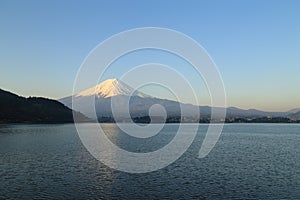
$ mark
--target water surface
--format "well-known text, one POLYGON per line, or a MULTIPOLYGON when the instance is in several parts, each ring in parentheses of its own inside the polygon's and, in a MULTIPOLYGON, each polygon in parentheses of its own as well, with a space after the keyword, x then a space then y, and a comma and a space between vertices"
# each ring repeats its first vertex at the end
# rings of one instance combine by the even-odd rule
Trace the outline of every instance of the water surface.
MULTIPOLYGON (((98 199, 160 199, 164 198, 177 199, 238 199, 242 198, 251 199, 300 199, 300 125, 292 124, 232 124, 226 125, 220 139, 215 147, 208 156, 203 159, 196 158, 207 129, 207 125, 200 125, 196 138, 191 146, 180 159, 167 167, 155 172, 143 174, 130 174, 110 169, 92 157, 81 143, 73 123, 64 125, 0 125, 0 199, 24 199, 33 198, 44 199, 48 198, 83 199, 89 198, 98 199)), ((103 124, 103 129, 105 129, 111 140, 119 146, 130 151, 139 152, 153 151, 166 145, 174 136, 178 127, 176 124, 168 124, 158 135, 148 139, 138 139, 130 137, 121 131, 113 124, 103 124)))

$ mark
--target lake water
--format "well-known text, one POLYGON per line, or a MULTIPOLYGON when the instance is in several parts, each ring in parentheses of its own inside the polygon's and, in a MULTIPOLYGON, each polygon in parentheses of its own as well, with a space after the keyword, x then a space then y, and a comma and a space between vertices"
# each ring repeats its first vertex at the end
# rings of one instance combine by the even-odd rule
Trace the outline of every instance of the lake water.
MULTIPOLYGON (((92 157, 84 147, 81 142, 73 124, 63 125, 0 125, 0 199, 75 199, 167 199, 284 199, 300 199, 300 125, 270 124, 234 124, 226 125, 218 143, 208 156, 202 159, 198 159, 198 153, 208 125, 200 125, 196 138, 188 150, 175 162, 163 169, 145 174, 131 174, 110 169, 92 157)), ((130 151, 140 152, 156 150, 167 144, 174 136, 178 127, 176 124, 167 124, 160 134, 149 139, 134 139, 123 133, 113 124, 103 124, 103 129, 107 131, 111 140, 121 147, 130 151)))

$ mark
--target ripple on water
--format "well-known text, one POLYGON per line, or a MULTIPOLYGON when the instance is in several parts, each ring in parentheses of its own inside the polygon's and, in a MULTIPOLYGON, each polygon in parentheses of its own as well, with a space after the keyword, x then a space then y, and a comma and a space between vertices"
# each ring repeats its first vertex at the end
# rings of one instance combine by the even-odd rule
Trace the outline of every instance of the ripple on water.
MULTIPOLYGON (((242 198, 253 199, 300 199, 300 125, 225 125, 224 131, 216 146, 208 156, 203 159, 196 158, 208 126, 202 125, 192 145, 182 157, 164 169, 146 174, 129 174, 113 170, 105 166, 93 158, 82 145, 73 125, 66 125, 8 125, 0 127, 0 198, 9 199, 30 199, 35 198, 42 199, 61 198, 72 199, 76 198, 87 199, 161 199, 165 198, 174 199, 225 199, 238 199, 242 198)), ((120 146, 129 150, 140 152, 145 152, 158 149, 168 143, 173 137, 177 129, 177 125, 166 125, 162 133, 148 140, 133 139, 123 134, 113 125, 104 126, 111 135, 109 137, 120 146)))

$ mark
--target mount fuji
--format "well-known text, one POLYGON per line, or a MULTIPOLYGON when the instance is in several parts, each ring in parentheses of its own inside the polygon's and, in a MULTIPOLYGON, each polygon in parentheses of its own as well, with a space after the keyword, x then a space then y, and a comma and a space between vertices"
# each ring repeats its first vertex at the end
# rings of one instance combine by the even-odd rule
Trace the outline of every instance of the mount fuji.
POLYGON ((97 118, 112 117, 112 111, 111 106, 112 102, 116 102, 114 104, 115 108, 122 117, 122 115, 126 116, 126 111, 125 107, 129 101, 129 108, 130 114, 132 118, 137 117, 143 117, 149 115, 149 110, 153 105, 158 104, 164 107, 166 111, 168 117, 173 116, 181 116, 180 110, 180 106, 185 106, 185 109, 189 111, 190 114, 196 115, 195 111, 195 106, 190 104, 182 104, 178 102, 170 100, 157 98, 150 95, 145 94, 139 91, 134 89, 122 81, 117 79, 109 79, 91 88, 85 90, 74 95, 59 99, 60 102, 67 106, 71 108, 72 106, 72 96, 79 106, 77 109, 82 113, 91 118, 93 118, 93 114, 89 111, 87 103, 91 101, 91 97, 95 99, 95 106, 97 118))
MULTIPOLYGON (((132 118, 149 116, 149 111, 152 106, 158 104, 164 108, 168 117, 188 117, 192 118, 199 115, 196 111, 200 111, 201 117, 210 117, 211 111, 211 107, 207 106, 198 106, 190 104, 185 104, 180 102, 164 99, 157 98, 134 89, 122 81, 117 79, 109 79, 93 87, 73 95, 57 100, 72 109, 72 97, 75 102, 76 100, 77 110, 75 110, 80 112, 91 118, 95 118, 87 102, 91 102, 92 98, 94 98, 96 114, 96 118, 113 118, 111 106, 113 101, 114 105, 114 109, 118 110, 119 117, 126 116, 126 107, 129 101, 129 111, 132 118), (180 107, 183 107, 188 116, 181 113, 180 107)), ((245 110, 233 107, 225 108, 219 107, 215 110, 223 111, 226 108, 227 117, 250 117, 273 116, 285 116, 288 114, 284 112, 267 112, 253 109, 245 110)))

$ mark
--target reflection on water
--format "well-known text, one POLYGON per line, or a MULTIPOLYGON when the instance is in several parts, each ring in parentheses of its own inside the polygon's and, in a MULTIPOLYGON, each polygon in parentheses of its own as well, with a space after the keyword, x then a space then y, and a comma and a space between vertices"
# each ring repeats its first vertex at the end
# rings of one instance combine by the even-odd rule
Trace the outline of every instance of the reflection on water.
MULTIPOLYGON (((245 125, 226 125, 224 131, 217 145, 207 157, 203 159, 197 158, 207 125, 200 125, 199 131, 193 144, 183 156, 174 163, 161 170, 144 174, 129 174, 110 169, 93 158, 83 146, 73 124, 65 125, 0 125, 0 198, 16 198, 20 199, 37 198, 68 198, 137 199, 183 198, 188 199, 215 198, 238 198, 277 199, 281 198, 294 199, 300 199, 300 125, 280 125, 276 124, 264 125, 249 124, 245 125)), ((145 139, 132 138, 124 133, 113 124, 101 124, 104 130, 113 143, 126 150, 137 152, 147 152, 157 150, 170 142, 178 129, 177 125, 168 124, 158 135, 145 139)))

